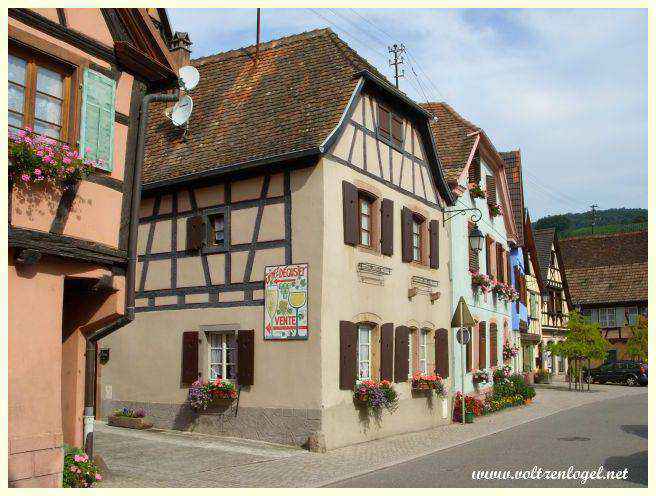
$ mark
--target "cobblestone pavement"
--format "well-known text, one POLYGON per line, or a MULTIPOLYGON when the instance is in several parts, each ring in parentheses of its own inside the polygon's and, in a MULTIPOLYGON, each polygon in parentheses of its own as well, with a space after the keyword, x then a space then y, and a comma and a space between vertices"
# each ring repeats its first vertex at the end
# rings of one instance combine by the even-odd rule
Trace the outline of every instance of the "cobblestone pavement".
POLYGON ((168 431, 138 431, 109 427, 99 422, 96 435, 96 452, 102 455, 111 472, 100 487, 319 487, 388 467, 455 446, 541 418, 564 410, 599 401, 645 393, 646 389, 606 385, 593 385, 591 392, 575 392, 555 385, 557 387, 538 387, 536 397, 532 404, 507 410, 477 419, 474 424, 453 424, 418 432, 400 435, 334 450, 324 454, 317 454, 289 447, 246 440, 168 431))

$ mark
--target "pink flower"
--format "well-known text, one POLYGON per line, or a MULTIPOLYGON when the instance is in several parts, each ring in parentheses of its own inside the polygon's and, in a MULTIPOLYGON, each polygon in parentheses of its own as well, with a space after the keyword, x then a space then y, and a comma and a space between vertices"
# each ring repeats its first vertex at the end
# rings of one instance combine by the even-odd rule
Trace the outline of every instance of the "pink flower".
POLYGON ((20 138, 24 138, 26 135, 27 134, 25 130, 22 129, 18 131, 18 135, 20 138))
POLYGON ((66 172, 70 173, 74 172, 75 169, 74 168, 69 166, 69 167, 66 168, 66 172))
POLYGON ((87 146, 85 149, 85 153, 90 153, 92 151, 91 148, 92 147, 87 146))
POLYGON ((42 157, 43 157, 44 153, 42 150, 38 150, 36 153, 37 156, 42 157))
POLYGON ((27 174, 23 174, 22 173, 21 178, 24 182, 29 182, 30 178, 31 177, 27 174))
POLYGON ((42 174, 42 173, 41 169, 37 168, 34 171, 37 176, 41 176, 42 174))
POLYGON ((63 163, 68 164, 72 163, 71 162, 71 159, 69 157, 65 157, 62 159, 63 163))
POLYGON ((95 478, 97 481, 101 481, 102 480, 102 476, 99 474, 95 474, 95 478))
POLYGON ((86 462, 88 459, 88 455, 84 454, 80 455, 75 455, 74 458, 75 462, 86 462))

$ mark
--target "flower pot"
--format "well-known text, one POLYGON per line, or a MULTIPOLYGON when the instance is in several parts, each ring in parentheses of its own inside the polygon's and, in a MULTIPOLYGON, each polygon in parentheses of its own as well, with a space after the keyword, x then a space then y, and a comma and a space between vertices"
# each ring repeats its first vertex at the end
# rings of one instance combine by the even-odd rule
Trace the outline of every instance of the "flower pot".
POLYGON ((108 425, 113 426, 125 428, 144 430, 145 429, 150 429, 153 425, 153 423, 143 418, 126 417, 120 416, 112 415, 108 417, 108 425))
POLYGON ((466 412, 465 415, 465 423, 473 423, 474 421, 474 413, 472 412, 466 412))

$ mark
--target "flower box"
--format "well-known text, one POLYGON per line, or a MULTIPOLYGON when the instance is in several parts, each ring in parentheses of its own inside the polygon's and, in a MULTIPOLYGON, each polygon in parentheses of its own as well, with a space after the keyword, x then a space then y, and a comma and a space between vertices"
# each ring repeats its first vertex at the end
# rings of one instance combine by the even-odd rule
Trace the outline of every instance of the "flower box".
POLYGON ((206 410, 210 405, 223 406, 227 405, 236 400, 238 396, 238 392, 234 383, 228 380, 218 378, 212 382, 204 382, 199 380, 194 382, 189 389, 188 398, 189 403, 192 409, 198 412, 206 410))
POLYGON ((484 199, 486 196, 485 192, 481 189, 479 185, 475 183, 470 183, 468 188, 469 190, 470 195, 472 199, 481 198, 479 199, 484 199))
POLYGON ((149 421, 144 417, 127 417, 116 415, 110 415, 108 418, 108 425, 113 426, 125 428, 136 429, 143 430, 152 428, 153 423, 149 421))
POLYGON ((419 371, 413 372, 411 387, 413 392, 418 393, 434 393, 439 396, 443 396, 445 393, 445 387, 442 378, 436 374, 424 375, 419 371))
POLYGON ((489 212, 491 217, 501 216, 501 206, 498 204, 492 204, 490 205, 489 206, 489 212))
POLYGON ((397 394, 392 385, 389 381, 385 380, 378 382, 371 380, 364 380, 356 382, 353 393, 353 400, 356 406, 367 410, 367 412, 376 414, 380 412, 383 407, 393 412, 397 405, 397 394))

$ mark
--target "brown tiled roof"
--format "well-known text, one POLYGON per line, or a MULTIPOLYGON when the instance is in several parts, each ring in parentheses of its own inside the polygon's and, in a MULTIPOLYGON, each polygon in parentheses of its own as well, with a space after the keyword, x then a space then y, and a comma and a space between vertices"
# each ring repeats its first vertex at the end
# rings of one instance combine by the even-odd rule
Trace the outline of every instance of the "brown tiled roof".
POLYGON ((435 138, 436 145, 446 180, 451 184, 455 183, 467 164, 470 155, 476 140, 476 132, 481 131, 481 129, 461 116, 449 105, 443 102, 428 102, 420 105, 435 116, 431 121, 431 129, 435 138))
POLYGON ((589 236, 564 239, 560 241, 563 260, 573 302, 579 304, 615 303, 647 300, 648 248, 648 232, 644 231, 589 236))
POLYGON ((181 129, 175 128, 163 113, 167 105, 154 103, 151 107, 143 174, 144 184, 176 179, 271 157, 300 153, 318 148, 338 123, 357 84, 359 71, 368 70, 385 84, 389 84, 377 70, 342 41, 330 29, 320 29, 261 44, 256 64, 254 58, 255 46, 247 47, 190 61, 200 71, 200 83, 191 93, 194 106, 184 141, 181 129))
POLYGON ((523 227, 524 203, 523 185, 521 163, 521 153, 519 149, 514 151, 500 152, 499 153, 505 164, 505 169, 512 209, 514 214, 515 224, 517 231, 518 244, 524 247, 524 231, 523 227))

